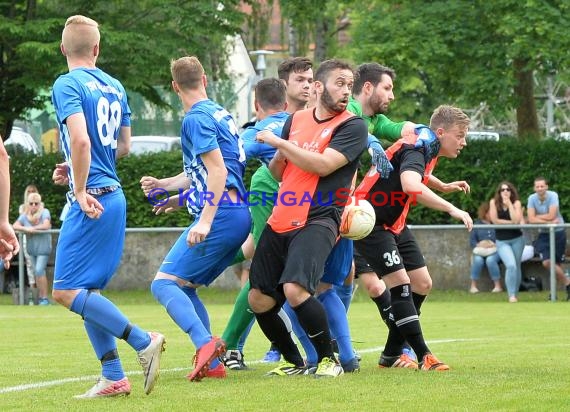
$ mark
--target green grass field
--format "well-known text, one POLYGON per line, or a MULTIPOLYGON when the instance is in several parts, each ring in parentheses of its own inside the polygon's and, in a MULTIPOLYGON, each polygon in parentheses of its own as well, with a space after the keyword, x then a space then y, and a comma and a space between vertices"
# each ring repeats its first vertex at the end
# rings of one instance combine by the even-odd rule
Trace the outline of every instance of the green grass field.
MULTIPOLYGON (((425 411, 459 410, 508 411, 569 411, 570 399, 570 338, 570 301, 547 302, 547 293, 522 293, 519 304, 507 304, 505 295, 470 295, 466 292, 434 292, 422 309, 422 323, 425 337, 432 351, 453 368, 449 373, 432 373, 403 370, 379 370, 376 365, 386 334, 374 304, 359 290, 349 312, 353 341, 362 356, 361 373, 341 376, 337 379, 318 380, 310 377, 268 378, 262 375, 272 367, 259 362, 269 345, 257 326, 253 329, 245 351, 246 361, 254 370, 229 373, 226 380, 206 379, 197 384, 186 380, 194 350, 188 338, 174 324, 160 305, 155 302, 148 291, 107 293, 132 321, 149 330, 159 330, 167 336, 167 347, 162 359, 161 377, 153 393, 147 397, 143 392, 142 377, 134 351, 123 342, 119 342, 119 351, 133 388, 131 396, 112 399, 76 400, 71 397, 87 390, 94 382, 100 370, 79 318, 60 306, 36 307, 11 305, 11 296, 0 295, 0 334, 1 338, 0 411, 254 411, 425 411)), ((204 289, 199 291, 209 310, 214 334, 221 334, 231 309, 235 293, 204 289)))

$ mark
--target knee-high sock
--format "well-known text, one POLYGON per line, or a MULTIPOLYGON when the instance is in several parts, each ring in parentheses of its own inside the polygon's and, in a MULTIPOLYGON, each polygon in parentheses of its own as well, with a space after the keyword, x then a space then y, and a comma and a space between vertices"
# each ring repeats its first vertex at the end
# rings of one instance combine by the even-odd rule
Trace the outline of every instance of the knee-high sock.
MULTIPOLYGON (((290 319, 286 312, 282 309, 284 308, 282 306, 278 314, 283 320, 288 330, 292 331, 292 324, 290 319)), ((279 352, 279 350, 272 342, 269 349, 269 351, 279 352)))
POLYGON ((298 306, 293 308, 301 325, 307 334, 317 352, 319 362, 325 357, 335 359, 331 343, 331 338, 327 316, 323 306, 317 299, 311 296, 298 306))
POLYGON ((258 323, 265 336, 279 349, 285 360, 298 366, 304 366, 304 361, 297 347, 292 338, 292 332, 290 326, 288 330, 287 324, 281 314, 283 313, 277 305, 266 312, 254 314, 258 323))
POLYGON ((348 285, 333 285, 334 290, 337 294, 345 308, 345 312, 348 312, 352 298, 353 288, 354 285, 352 283, 348 285))
MULTIPOLYGON (((424 340, 417 312, 413 302, 410 284, 405 284, 394 287, 390 291, 392 306, 392 314, 396 325, 401 335, 410 345, 418 357, 418 359, 422 359, 429 350, 424 340)), ((386 354, 391 355, 400 354, 403 341, 397 341, 397 337, 390 326, 390 331, 385 349, 386 354)))
POLYGON ((406 340, 397 326, 395 322, 392 314, 390 313, 389 319, 385 322, 388 328, 388 335, 386 343, 383 352, 385 355, 390 356, 400 355, 405 344, 406 340))
MULTIPOLYGON (((422 295, 412 292, 412 297, 418 316, 422 315, 421 314, 421 307, 427 296, 426 295, 422 295)), ((408 342, 404 342, 403 347, 403 353, 405 349, 406 350, 411 351, 412 349, 408 342)))
POLYGON ((347 316, 343 304, 338 296, 333 289, 330 289, 318 295, 317 299, 321 302, 326 312, 332 337, 336 339, 339 349, 339 359, 342 364, 346 363, 354 358, 354 350, 352 345, 347 316))
POLYGON ((96 326, 106 332, 119 339, 123 339, 132 347, 139 352, 150 344, 150 336, 144 331, 136 325, 132 325, 123 313, 108 299, 97 293, 92 293, 86 290, 81 290, 74 300, 71 305, 70 310, 82 316, 84 320, 96 326))
POLYGON ((198 316, 210 334, 211 334, 211 329, 209 317, 208 313, 203 303, 199 297, 197 293, 197 288, 191 288, 185 287, 181 289, 190 299, 198 316))
POLYGON ((116 338, 112 335, 93 324, 87 321, 84 321, 84 326, 90 341, 97 357, 101 362, 102 366, 102 376, 111 380, 117 381, 125 377, 124 371, 117 351, 116 338))
POLYGON ((311 341, 300 324, 296 314, 287 301, 282 308, 287 314, 291 322, 293 332, 297 337, 303 348, 305 352, 306 359, 307 365, 312 366, 316 366, 318 362, 318 356, 316 351, 311 341))
MULTIPOLYGON (((393 315, 390 319, 391 307, 390 290, 385 289, 383 293, 379 296, 371 299, 374 301, 378 308, 380 314, 383 320, 390 330, 394 335, 392 342, 396 342, 403 341, 402 348, 407 348, 411 350, 411 347, 409 345, 401 335, 396 326, 393 320, 393 315), (391 323, 392 328, 390 329, 389 321, 391 323)), ((416 296, 422 296, 412 293, 414 305, 418 311, 418 317, 419 315, 419 308, 421 304, 425 298, 425 296, 421 299, 417 299, 416 296)))
POLYGON ((226 342, 226 346, 228 350, 237 349, 239 340, 246 329, 255 317, 248 303, 248 295, 250 288, 250 284, 248 280, 244 285, 237 296, 232 313, 229 319, 225 329, 222 335, 222 339, 226 342))
MULTIPOLYGON (((197 288, 192 288, 184 287, 180 289, 190 298, 190 299, 199 318, 206 329, 211 336, 211 330, 209 316, 207 311, 203 303, 199 297, 197 293, 197 288)), ((209 368, 212 369, 216 368, 218 366, 219 362, 218 358, 214 358, 210 364, 209 368)))
POLYGON ((386 288, 383 293, 379 296, 372 299, 376 305, 379 311, 381 317, 383 321, 387 324, 391 310, 391 306, 390 291, 386 288))
POLYGON ((423 303, 427 297, 426 295, 422 295, 412 292, 412 296, 413 302, 417 312, 418 316, 420 316, 421 312, 421 310, 420 310, 423 303))
POLYGON ((151 285, 151 291, 156 300, 163 305, 172 319, 184 332, 188 334, 196 348, 199 348, 211 340, 212 336, 202 322, 197 313, 190 299, 181 289, 175 281, 167 279, 155 279, 151 285))

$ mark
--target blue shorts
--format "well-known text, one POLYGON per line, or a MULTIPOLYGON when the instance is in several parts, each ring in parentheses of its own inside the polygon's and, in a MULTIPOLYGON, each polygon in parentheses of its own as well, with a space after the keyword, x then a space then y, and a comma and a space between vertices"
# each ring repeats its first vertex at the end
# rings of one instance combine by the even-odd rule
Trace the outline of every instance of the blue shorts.
MULTIPOLYGON (((550 250, 549 233, 540 233, 534 243, 535 248, 535 252, 539 255, 542 261, 546 260, 550 260, 550 250)), ((566 234, 565 230, 555 232, 555 263, 561 263, 565 261, 566 249, 566 234)))
POLYGON ((248 236, 251 226, 251 217, 247 205, 219 205, 210 232, 204 241, 190 248, 186 240, 190 229, 198 223, 199 215, 195 220, 181 235, 172 247, 162 262, 159 271, 185 280, 197 285, 209 285, 230 265, 239 249, 248 236))
POLYGON ((57 290, 90 289, 104 289, 115 273, 120 263, 124 244, 126 224, 126 200, 123 192, 121 188, 112 192, 95 197, 103 205, 104 210, 99 219, 90 219, 80 208, 77 201, 72 204, 62 226, 58 240, 56 251, 53 288, 57 290))
POLYGON ((346 278, 350 273, 352 267, 353 255, 353 241, 345 238, 340 238, 331 251, 325 263, 324 272, 323 276, 321 279, 322 282, 328 283, 339 286, 342 286, 346 278))

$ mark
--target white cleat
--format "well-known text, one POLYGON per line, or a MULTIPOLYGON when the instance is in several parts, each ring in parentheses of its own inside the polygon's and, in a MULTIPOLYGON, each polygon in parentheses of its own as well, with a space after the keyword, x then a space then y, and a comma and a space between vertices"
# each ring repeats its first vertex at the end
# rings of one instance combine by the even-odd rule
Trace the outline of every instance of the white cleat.
POLYGON ((74 396, 74 398, 79 399, 90 399, 102 397, 112 397, 126 395, 130 395, 131 387, 130 383, 126 377, 118 381, 109 380, 104 377, 100 377, 97 382, 93 387, 83 394, 74 396))
POLYGON ((320 378, 327 377, 334 378, 344 374, 344 371, 341 365, 338 364, 335 360, 328 357, 324 357, 318 365, 315 374, 315 378, 320 378))
POLYGON ((146 394, 150 394, 154 387, 159 375, 160 360, 162 353, 165 349, 165 338, 162 334, 155 332, 149 332, 151 340, 150 344, 144 349, 138 352, 138 363, 143 367, 144 383, 144 390, 146 394))

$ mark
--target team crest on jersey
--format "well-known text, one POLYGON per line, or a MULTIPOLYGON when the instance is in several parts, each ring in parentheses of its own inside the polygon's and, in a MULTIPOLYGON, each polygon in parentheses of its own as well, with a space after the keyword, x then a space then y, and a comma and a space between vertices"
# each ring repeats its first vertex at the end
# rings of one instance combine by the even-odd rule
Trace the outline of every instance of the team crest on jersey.
POLYGON ((325 128, 322 132, 320 137, 323 138, 327 137, 331 132, 331 131, 329 128, 325 128))

